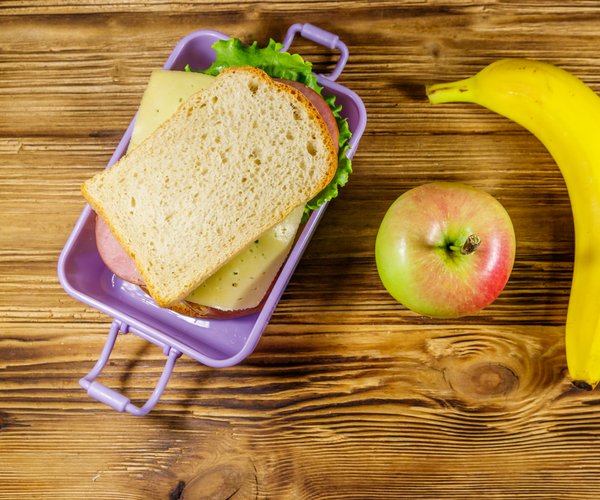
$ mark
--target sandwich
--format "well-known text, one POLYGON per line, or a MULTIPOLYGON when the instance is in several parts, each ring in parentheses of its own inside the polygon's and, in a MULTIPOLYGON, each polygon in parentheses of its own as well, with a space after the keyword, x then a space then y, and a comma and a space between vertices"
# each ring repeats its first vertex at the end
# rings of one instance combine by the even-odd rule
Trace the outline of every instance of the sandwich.
POLYGON ((285 259, 301 221, 313 210, 337 194, 337 188, 346 182, 351 166, 345 155, 350 133, 334 102, 322 98, 310 65, 298 57, 280 51, 281 46, 272 42, 265 48, 247 47, 236 39, 216 43, 217 60, 209 69, 198 74, 188 67, 185 72, 159 71, 152 75, 156 81, 177 76, 186 89, 176 104, 177 109, 162 123, 142 119, 144 101, 151 101, 150 84, 144 96, 127 154, 112 167, 99 173, 82 185, 82 193, 97 214, 96 236, 99 253, 111 271, 127 281, 143 287, 159 306, 197 317, 230 317, 251 312, 259 307, 285 259), (231 301, 231 289, 244 280, 255 288, 248 294, 238 294, 231 301), (229 301, 212 301, 224 291, 229 301))

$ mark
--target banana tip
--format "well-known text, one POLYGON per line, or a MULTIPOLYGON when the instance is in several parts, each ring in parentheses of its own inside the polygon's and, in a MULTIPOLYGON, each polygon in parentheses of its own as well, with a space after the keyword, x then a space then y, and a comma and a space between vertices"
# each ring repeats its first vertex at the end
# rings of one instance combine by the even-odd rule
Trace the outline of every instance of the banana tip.
POLYGON ((593 390, 596 384, 591 384, 585 381, 581 380, 575 380, 571 383, 577 388, 583 390, 589 391, 593 390))

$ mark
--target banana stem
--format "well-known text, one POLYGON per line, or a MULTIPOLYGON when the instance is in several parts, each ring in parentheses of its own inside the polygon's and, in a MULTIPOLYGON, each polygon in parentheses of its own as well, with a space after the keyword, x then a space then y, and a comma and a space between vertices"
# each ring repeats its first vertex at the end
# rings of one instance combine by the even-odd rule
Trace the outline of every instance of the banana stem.
POLYGON ((434 104, 454 102, 472 102, 474 84, 473 77, 453 82, 435 84, 426 86, 426 93, 430 103, 434 104))

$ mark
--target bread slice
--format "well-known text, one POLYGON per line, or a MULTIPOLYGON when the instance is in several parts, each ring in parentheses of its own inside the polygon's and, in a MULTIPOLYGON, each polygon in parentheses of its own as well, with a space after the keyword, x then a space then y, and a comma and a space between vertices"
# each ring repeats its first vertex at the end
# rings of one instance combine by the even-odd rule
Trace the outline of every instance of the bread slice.
POLYGON ((151 295, 160 306, 167 307, 177 303, 225 263, 268 229, 286 217, 294 207, 306 203, 331 181, 337 166, 337 155, 324 121, 311 103, 297 90, 274 81, 259 69, 247 67, 238 67, 223 71, 209 88, 191 96, 176 113, 143 142, 110 168, 104 170, 83 184, 82 193, 95 211, 106 221, 119 242, 134 261, 151 295))

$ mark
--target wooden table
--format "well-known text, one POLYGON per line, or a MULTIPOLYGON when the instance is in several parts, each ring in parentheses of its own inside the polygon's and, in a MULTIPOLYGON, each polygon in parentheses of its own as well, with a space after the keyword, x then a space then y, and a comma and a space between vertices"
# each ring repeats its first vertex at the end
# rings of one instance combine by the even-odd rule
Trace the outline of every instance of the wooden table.
MULTIPOLYGON (((574 389, 567 376, 563 336, 572 269, 574 236, 569 200, 560 172, 540 142, 516 125, 476 105, 429 106, 424 95, 424 84, 467 77, 497 58, 520 56, 550 61, 574 73, 600 92, 600 8, 595 1, 553 2, 440 1, 273 2, 74 2, 31 0, 0 2, 0 498, 215 498, 363 498, 600 498, 600 396, 574 389), (56 272, 58 255, 83 207, 79 184, 105 165, 136 109, 151 69, 160 68, 177 41, 191 30, 212 28, 248 41, 282 39, 289 24, 307 21, 339 34, 350 49, 350 60, 339 81, 362 96, 368 112, 368 126, 355 158, 353 179, 329 208, 254 354, 238 367, 213 370, 183 356, 159 405, 145 419, 120 414, 89 398, 77 383, 97 359, 109 328, 109 317, 69 297, 59 285, 56 272), (518 243, 515 269, 499 299, 477 316, 448 321, 423 319, 395 303, 379 283, 373 252, 376 230, 389 204, 406 189, 439 179, 464 182, 487 190, 505 205, 514 222, 518 243)), ((102 380, 140 402, 148 396, 164 366, 161 350, 131 335, 120 339, 102 380)), ((336 55, 300 40, 293 47, 326 71, 336 55)))

